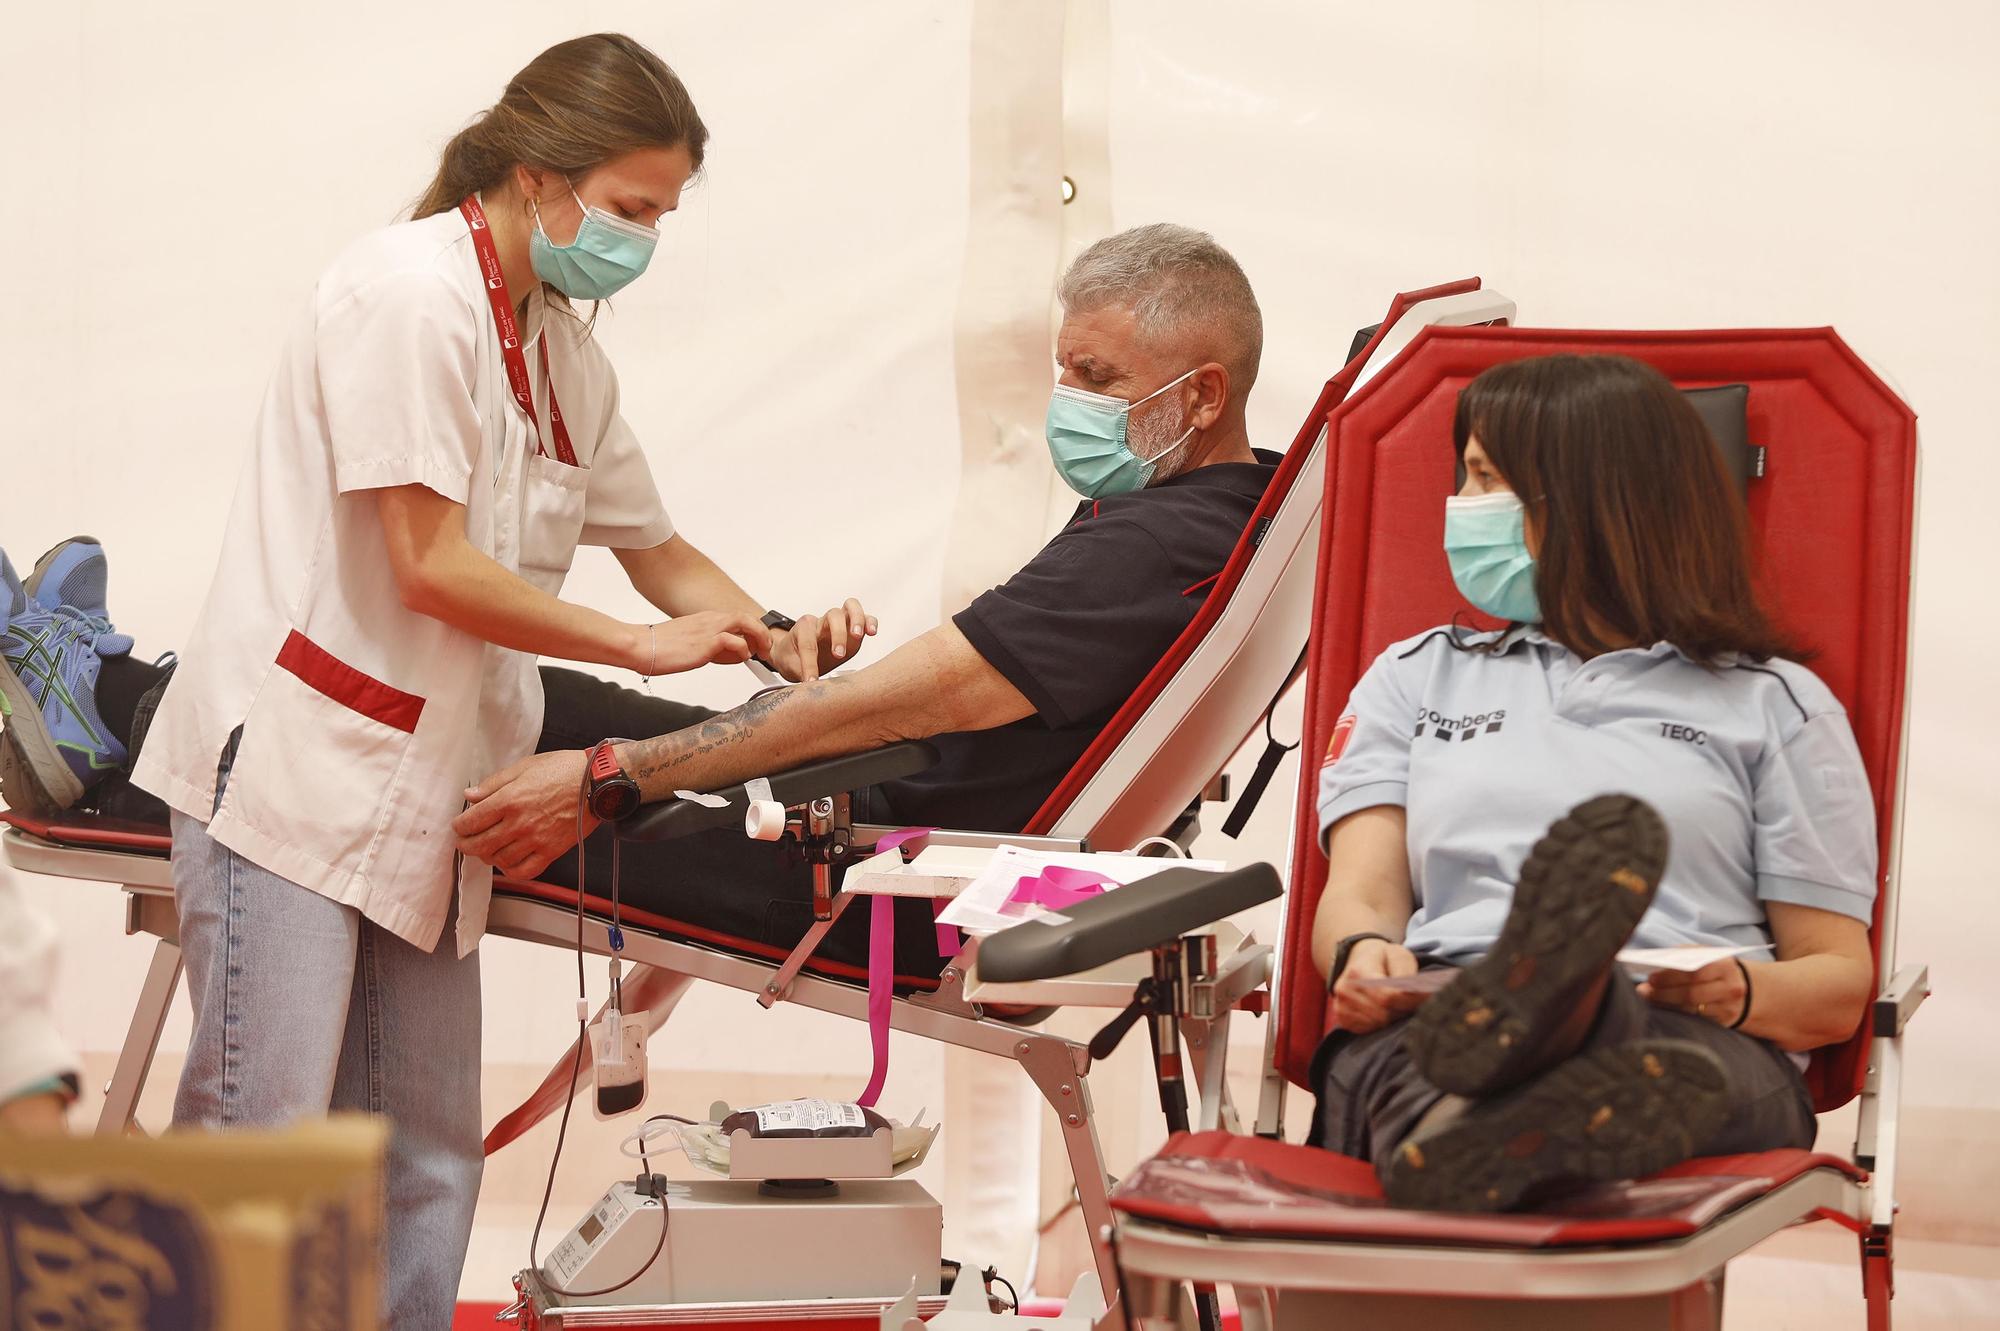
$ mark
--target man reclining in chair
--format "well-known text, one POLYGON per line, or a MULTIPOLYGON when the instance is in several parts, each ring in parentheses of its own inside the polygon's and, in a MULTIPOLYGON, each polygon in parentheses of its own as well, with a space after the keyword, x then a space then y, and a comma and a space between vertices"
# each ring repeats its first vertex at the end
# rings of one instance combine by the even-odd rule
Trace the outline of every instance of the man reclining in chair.
MULTIPOLYGON (((462 849, 515 878, 543 877, 573 886, 583 749, 607 737, 638 737, 612 750, 648 800, 670 799, 676 789, 709 790, 901 740, 930 739, 943 756, 929 772, 857 793, 855 818, 868 822, 1018 832, 1193 618, 1274 474, 1249 446, 1244 409, 1262 351, 1260 310, 1238 264, 1205 234, 1160 224, 1113 235, 1084 251, 1061 281, 1060 373, 1046 427, 1057 470, 1085 497, 1071 521, 1020 571, 939 626, 865 669, 768 693, 722 715, 547 667, 544 752, 480 781, 456 825, 462 849)), ((812 923, 809 870, 732 829, 622 847, 622 900, 700 929, 787 951, 812 923)), ((935 975, 941 965, 926 903, 899 902, 911 917, 897 932, 898 974, 935 975)), ((817 956, 854 965, 866 961, 866 925, 852 915, 824 939, 817 956)), ((609 884, 608 832, 590 838, 592 895, 609 884)))
POLYGON ((1876 835, 1869 781, 1842 705, 1765 615, 1753 591, 1745 507, 1695 409, 1658 372, 1627 358, 1557 356, 1504 364, 1482 373, 1460 397, 1455 434, 1466 482, 1446 504, 1445 547, 1458 589, 1509 629, 1479 634, 1444 626, 1387 648, 1353 690, 1322 767, 1318 810, 1330 868, 1315 920, 1313 958, 1330 983, 1336 1027, 1314 1056, 1315 1142, 1375 1164, 1391 1202, 1430 1209, 1507 1210, 1583 1182, 1645 1176, 1693 1156, 1811 1147, 1816 1129, 1802 1053, 1854 1032, 1871 994, 1876 835), (1705 945, 1737 951, 1690 972, 1661 970, 1637 986, 1613 960, 1629 939, 1642 947, 1705 945), (1419 969, 1451 977, 1427 999, 1419 969))

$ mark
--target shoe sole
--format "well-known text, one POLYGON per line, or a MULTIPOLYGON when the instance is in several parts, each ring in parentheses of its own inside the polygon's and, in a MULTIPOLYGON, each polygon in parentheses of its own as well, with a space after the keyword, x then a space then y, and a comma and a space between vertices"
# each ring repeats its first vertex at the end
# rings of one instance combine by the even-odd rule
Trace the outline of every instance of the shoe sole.
POLYGON ((0 745, 0 797, 4 797, 9 807, 36 812, 50 812, 72 807, 84 794, 84 785, 63 759, 37 705, 26 686, 10 666, 0 662, 0 713, 4 713, 5 743, 0 745))
POLYGON ((1508 1088, 1533 1074, 1547 1058, 1547 1040, 1615 956, 1653 900, 1667 861, 1668 835, 1663 819, 1647 804, 1629 795, 1598 796, 1572 809, 1536 843, 1522 867, 1502 934, 1487 955, 1463 969, 1413 1016, 1405 1041, 1419 1072, 1438 1089, 1462 1095, 1484 1095, 1508 1088))
POLYGON ((1728 1107, 1726 1073, 1717 1057, 1690 1041, 1637 1041, 1576 1056, 1508 1097, 1472 1108, 1466 1117, 1406 1140, 1395 1152, 1382 1182, 1390 1203, 1403 1208, 1445 1211, 1494 1211, 1513 1208, 1533 1191, 1549 1186, 1642 1178, 1697 1155, 1700 1145, 1723 1123, 1728 1107))

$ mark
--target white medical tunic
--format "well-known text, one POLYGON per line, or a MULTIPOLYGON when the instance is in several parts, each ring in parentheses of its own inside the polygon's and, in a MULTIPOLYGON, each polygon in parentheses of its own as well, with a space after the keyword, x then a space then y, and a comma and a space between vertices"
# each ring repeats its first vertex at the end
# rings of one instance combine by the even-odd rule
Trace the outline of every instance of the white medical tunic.
POLYGON ((510 394, 495 324, 466 220, 455 210, 386 228, 356 243, 328 269, 287 340, 261 411, 206 602, 149 734, 133 779, 255 864, 358 910, 371 921, 427 951, 437 945, 455 886, 460 895, 456 949, 466 955, 484 930, 492 870, 456 856, 451 826, 468 784, 533 751, 543 711, 536 661, 403 607, 371 492, 418 483, 463 506, 470 544, 548 593, 559 591, 579 543, 646 549, 674 532, 637 440, 620 417, 616 379, 604 354, 572 312, 531 292, 522 329, 547 456, 538 456, 536 431, 510 394), (541 339, 578 466, 557 461, 537 341, 541 339), (244 733, 219 807, 216 792, 219 758, 238 725, 244 733))
POLYGON ((1548 825, 1577 803, 1605 793, 1635 794, 1659 810, 1671 836, 1668 864, 1654 903, 1635 931, 1633 946, 1719 945, 1769 950, 1772 941, 1762 902, 1791 902, 1870 922, 1876 889, 1877 841, 1871 789, 1843 707, 1809 668, 1782 660, 1703 667, 1668 644, 1605 653, 1587 661, 1533 628, 1512 630, 1497 651, 1470 650, 1499 636, 1435 630, 1392 646, 1375 661, 1353 690, 1322 767, 1318 803, 1321 836, 1349 813, 1379 805, 1404 806, 1415 909, 1405 936, 1411 951, 1460 963, 1484 954, 1499 936, 1522 863, 1548 825))

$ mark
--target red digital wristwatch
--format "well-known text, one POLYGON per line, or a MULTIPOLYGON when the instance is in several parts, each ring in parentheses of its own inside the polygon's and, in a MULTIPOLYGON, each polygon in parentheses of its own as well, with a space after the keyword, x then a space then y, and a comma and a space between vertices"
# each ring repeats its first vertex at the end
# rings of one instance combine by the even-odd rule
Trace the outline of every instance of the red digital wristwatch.
POLYGON ((642 802, 642 794, 638 785, 618 764, 611 742, 606 740, 593 747, 588 756, 587 771, 588 790, 587 803, 591 813, 603 822, 616 822, 636 811, 642 802))

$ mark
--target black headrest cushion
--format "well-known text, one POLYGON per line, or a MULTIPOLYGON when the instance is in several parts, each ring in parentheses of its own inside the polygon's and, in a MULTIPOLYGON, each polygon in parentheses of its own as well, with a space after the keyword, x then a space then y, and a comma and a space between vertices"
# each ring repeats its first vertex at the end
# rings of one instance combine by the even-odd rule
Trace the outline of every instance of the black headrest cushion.
MULTIPOLYGON (((1697 389, 1683 389, 1683 394, 1695 408, 1723 455, 1726 465, 1741 487, 1747 491, 1749 483, 1759 472, 1756 463, 1757 450, 1749 443, 1747 425, 1748 384, 1734 384, 1697 389)), ((1465 482, 1465 470, 1461 458, 1456 471, 1456 489, 1462 489, 1465 482)))
POLYGON ((1754 462, 1755 452, 1748 439, 1747 422, 1748 384, 1733 384, 1700 389, 1684 389, 1683 394, 1696 409, 1722 453, 1731 473, 1745 491, 1757 472, 1754 462))

